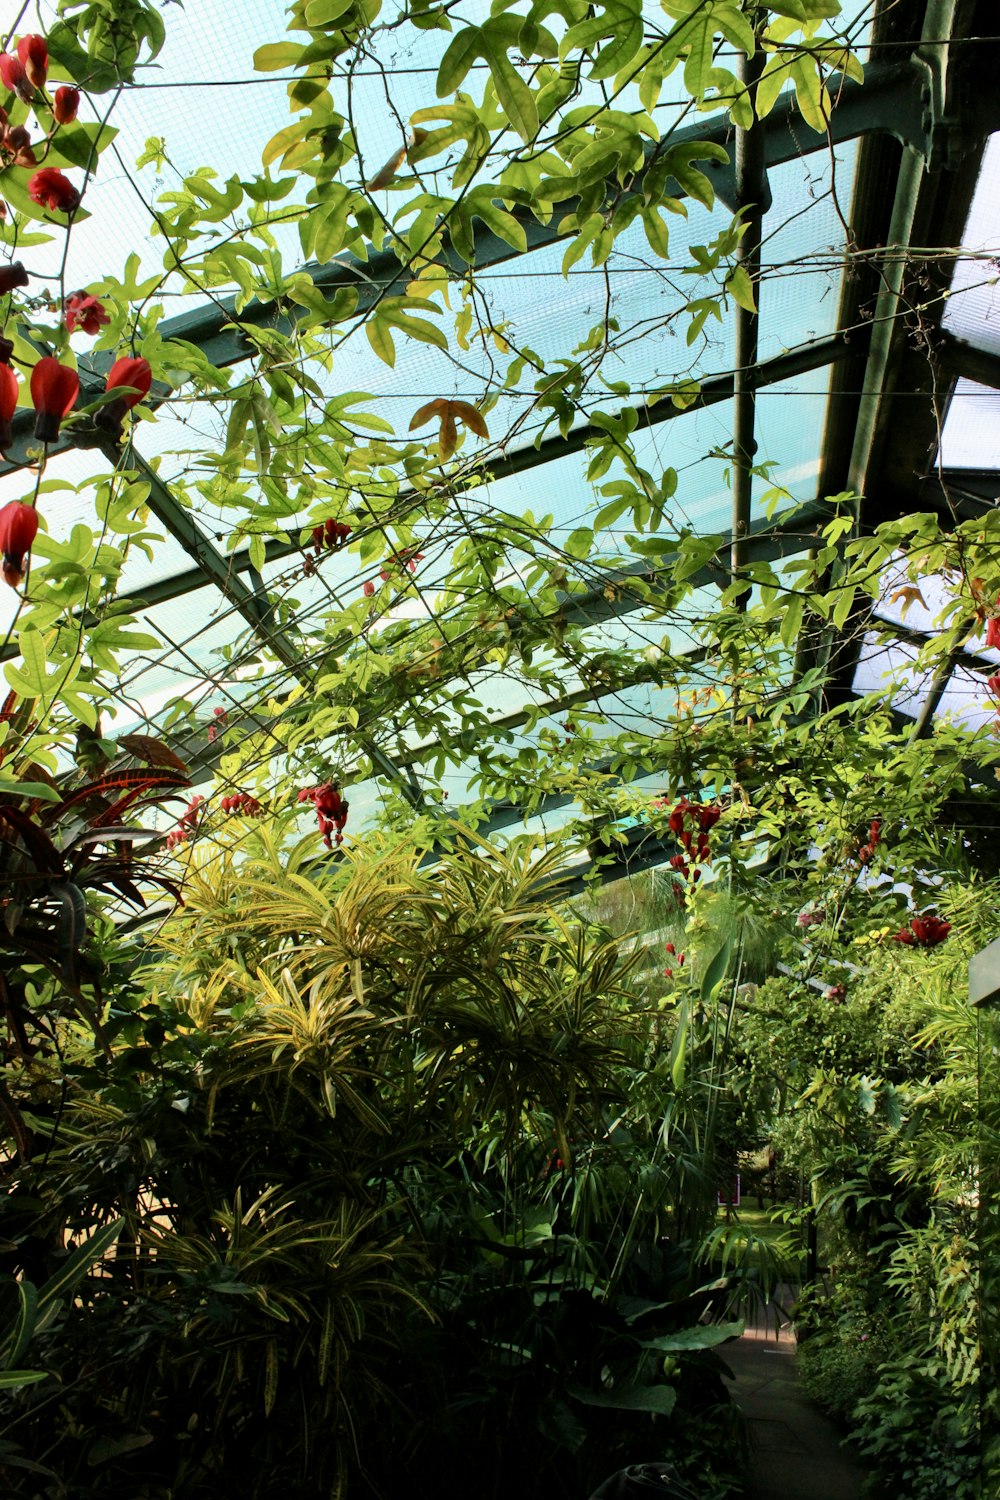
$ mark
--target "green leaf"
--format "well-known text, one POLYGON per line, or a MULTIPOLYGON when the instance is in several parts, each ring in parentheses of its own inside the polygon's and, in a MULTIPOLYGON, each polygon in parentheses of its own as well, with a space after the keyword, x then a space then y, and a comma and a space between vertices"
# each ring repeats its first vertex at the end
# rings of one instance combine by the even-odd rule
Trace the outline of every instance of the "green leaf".
POLYGON ((58 1272, 49 1279, 39 1291, 38 1298, 39 1310, 71 1291, 86 1274, 117 1241, 125 1222, 124 1218, 118 1218, 97 1230, 87 1241, 80 1245, 71 1253, 58 1272))
POLYGON ((645 1412, 666 1416, 671 1414, 675 1406, 677 1392, 670 1386, 665 1385, 645 1386, 636 1384, 623 1386, 617 1390, 595 1392, 580 1387, 570 1388, 569 1395, 588 1406, 620 1410, 645 1412))
POLYGON ((290 41, 285 41, 259 47, 253 54, 253 68, 259 72, 289 71, 295 68, 306 49, 303 45, 290 41))
POLYGON ((538 131, 539 123, 537 108, 533 94, 511 61, 505 39, 491 31, 492 22, 502 18, 495 17, 485 24, 481 32, 484 58, 488 63, 499 103, 511 125, 525 143, 529 144, 538 131))
POLYGON ((47 1378, 47 1372, 41 1371, 25 1371, 9 1370, 0 1372, 0 1389, 10 1389, 36 1383, 47 1378))
POLYGON ((365 327, 366 335, 371 346, 376 355, 390 367, 394 367, 395 361, 395 349, 390 329, 385 319, 377 314, 367 320, 365 327))
POLYGON ((792 592, 787 598, 780 626, 780 639, 787 650, 792 650, 801 628, 805 600, 804 595, 798 592, 792 592))
POLYGON ((693 1351, 712 1348, 742 1335, 745 1328, 744 1320, 729 1323, 717 1324, 702 1324, 641 1342, 643 1348, 662 1352, 693 1351))
POLYGON ((457 90, 475 61, 482 53, 482 39, 478 28, 469 27, 458 32, 447 48, 440 62, 436 86, 437 97, 443 98, 457 90))
POLYGON ((756 303, 751 279, 745 267, 741 264, 737 264, 733 268, 726 282, 727 290, 740 307, 751 313, 756 312, 756 303))
POLYGON ((33 781, 22 781, 4 777, 0 777, 0 795, 7 796, 17 796, 57 803, 62 800, 62 795, 57 789, 47 784, 33 781))
POLYGON ((38 1295, 35 1286, 30 1282, 22 1280, 17 1284, 18 1302, 18 1311, 9 1342, 5 1341, 3 1349, 3 1360, 5 1364, 16 1364, 26 1350, 34 1331, 38 1301, 38 1295))
POLYGON ((320 30, 327 28, 342 20, 353 8, 354 0, 306 0, 304 18, 309 28, 320 30))
POLYGON ((706 1002, 712 998, 714 993, 724 980, 729 964, 732 953, 732 937, 727 937, 715 954, 707 966, 701 981, 701 997, 706 1002))

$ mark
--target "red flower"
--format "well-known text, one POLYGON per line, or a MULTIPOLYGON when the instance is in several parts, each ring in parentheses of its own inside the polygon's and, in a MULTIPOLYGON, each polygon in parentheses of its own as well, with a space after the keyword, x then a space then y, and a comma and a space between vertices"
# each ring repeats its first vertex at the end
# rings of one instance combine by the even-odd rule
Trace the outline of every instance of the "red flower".
POLYGON ((62 172, 53 168, 42 168, 33 174, 28 183, 28 193, 34 202, 53 211, 71 213, 78 207, 80 200, 80 193, 62 172))
POLYGON ((64 306, 65 321, 67 332, 71 334, 78 329, 89 335, 96 335, 102 326, 110 322, 110 317, 99 300, 95 296, 80 292, 75 292, 66 299, 64 306))
POLYGON ((363 583, 363 594, 367 597, 371 597, 376 593, 374 581, 368 580, 363 583))
POLYGON ((934 947, 945 941, 951 929, 951 924, 930 913, 912 917, 908 925, 895 934, 893 940, 905 945, 916 945, 927 948, 934 947))
POLYGON ((55 91, 53 102, 53 115, 58 125, 65 125, 73 122, 77 117, 80 99, 80 93, 77 88, 63 85, 55 91))
POLYGON ((987 649, 1000 650, 1000 616, 994 615, 987 620, 985 643, 987 649))
POLYGON ((113 364, 107 376, 106 390, 122 392, 114 400, 101 407, 95 418, 96 425, 105 430, 117 440, 120 436, 125 413, 136 405, 147 395, 151 385, 151 371, 148 362, 144 358, 122 357, 113 364))
POLYGON ((73 405, 79 392, 79 380, 76 371, 60 363, 54 357, 45 356, 36 363, 31 376, 30 387, 33 404, 37 413, 35 435, 41 442, 53 442, 58 436, 61 422, 73 405))
POLYGON ((16 287, 27 287, 28 281, 28 275, 20 261, 10 261, 9 266, 0 267, 0 297, 4 297, 16 287))
POLYGON ((988 692, 995 699, 1000 700, 1000 673, 996 673, 989 677, 986 684, 988 692))
POLYGON ((326 847, 333 848, 333 841, 339 846, 343 841, 343 831, 348 817, 349 803, 342 798, 338 783, 327 783, 319 787, 299 790, 297 801, 301 802, 312 801, 316 811, 318 824, 326 847), (335 830, 335 839, 330 839, 335 830))
POLYGON ((39 523, 37 513, 33 507, 17 501, 11 501, 0 510, 0 548, 4 581, 12 587, 19 586, 23 576, 26 558, 37 534, 39 523))
POLYGON ((31 103, 34 98, 35 90, 27 76, 23 62, 20 58, 11 54, 3 53, 0 57, 0 78, 5 88, 14 93, 26 103, 31 103))
POLYGON ((200 807, 204 802, 204 797, 196 794, 191 800, 178 822, 175 829, 168 833, 166 839, 166 848, 171 849, 188 840, 191 834, 196 828, 200 814, 200 807))
POLYGON ((12 442, 12 432, 11 423, 17 403, 19 391, 19 384, 16 374, 8 362, 1 362, 0 367, 0 452, 7 452, 12 442))
POLYGON ((29 83, 36 89, 44 88, 47 78, 48 59, 47 46, 44 38, 37 34, 28 34, 20 39, 17 44, 17 54, 29 83))
POLYGON ((240 793, 223 798, 220 805, 223 812, 229 814, 236 813, 251 817, 258 817, 263 816, 264 810, 259 801, 247 793, 240 793))
POLYGON ((36 163, 37 159, 31 145, 31 138, 27 129, 23 126, 8 127, 4 130, 1 145, 4 152, 11 158, 13 165, 24 167, 33 167, 36 163))

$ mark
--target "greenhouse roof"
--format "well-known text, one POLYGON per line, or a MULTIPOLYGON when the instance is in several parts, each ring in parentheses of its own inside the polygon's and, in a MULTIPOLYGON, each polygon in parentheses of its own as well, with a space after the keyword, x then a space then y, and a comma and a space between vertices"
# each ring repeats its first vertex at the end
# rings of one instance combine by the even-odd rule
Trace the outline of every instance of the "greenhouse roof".
MULTIPOLYGON (((126 448, 75 423, 49 451, 39 506, 52 539, 94 524, 100 477, 116 472, 147 486, 152 533, 126 548, 116 585, 143 632, 101 706, 104 734, 159 733, 207 778, 239 738, 254 735, 300 779, 324 759, 347 785, 358 824, 390 797, 484 801, 488 827, 498 830, 529 814, 555 827, 578 808, 578 792, 551 785, 528 798, 481 779, 484 746, 534 750, 588 732, 576 772, 611 775, 629 738, 651 744, 636 783, 652 791, 664 781, 655 745, 696 694, 719 689, 721 664, 699 628, 735 575, 757 591, 817 553, 831 517, 848 514, 855 537, 912 513, 975 521, 1000 495, 999 111, 994 7, 965 1, 850 0, 831 24, 862 65, 826 77, 826 130, 810 125, 791 86, 747 129, 724 108, 694 110, 685 72, 669 73, 655 102, 625 94, 621 108, 656 122, 628 188, 658 203, 653 181, 666 142, 676 173, 659 232, 639 211, 599 256, 569 197, 543 219, 498 189, 458 185, 483 212, 427 209, 427 253, 323 239, 335 216, 337 175, 315 178, 275 146, 303 77, 267 0, 167 8, 164 46, 120 88, 86 91, 80 114, 116 130, 86 188, 83 214, 44 244, 8 237, 32 275, 18 355, 60 352, 53 320, 66 293, 125 291, 121 317, 76 347, 83 401, 95 398, 122 348, 157 348, 153 387, 126 448), (692 307, 694 277, 740 210, 747 231, 722 257, 749 275, 753 299, 727 271, 722 312, 692 307), (427 427, 408 433, 422 407, 447 401, 477 412, 456 451, 433 467, 427 427), (638 470, 657 478, 659 515, 641 525, 612 489, 638 470), (296 703, 325 689, 332 695, 329 719, 297 741, 296 703), (312 550, 312 528, 336 516, 353 527, 348 547, 312 550), (261 391, 295 340, 303 384, 261 391), (512 600, 555 589, 546 632, 512 600), (465 564, 505 540, 489 586, 465 564), (656 596, 685 548, 685 598, 656 596), (309 409, 339 431, 344 445, 331 462, 329 428, 310 444, 309 409), (340 692, 345 662, 354 674, 350 713, 340 692), (655 665, 666 657, 685 666, 666 677, 655 665), (534 630, 534 653, 509 644, 534 630), (412 293, 421 274, 431 312, 412 293)), ((892 707, 923 737, 941 717, 976 730, 995 714, 986 683, 1000 656, 969 632, 929 663, 923 646, 942 635, 953 579, 913 581, 891 561, 869 613, 853 609, 832 645, 807 624, 784 638, 786 681, 807 683, 810 711, 893 685, 892 707)), ((330 92, 358 151, 341 175, 391 218, 401 181, 433 198, 413 132, 443 118, 441 65, 456 31, 387 27, 329 64, 330 92)), ((39 456, 26 386, 0 477, 0 503, 31 495, 39 456)), ((19 655, 20 596, 0 599, 8 660, 19 655)), ((577 105, 606 110, 605 70, 578 79, 577 105)), ((517 160, 517 136, 507 124, 491 142, 497 161, 517 160)), ((492 71, 480 53, 460 84, 478 96, 492 71)), ((509 48, 508 68, 524 82, 538 65, 509 48)), ((470 2, 461 17, 488 28, 489 7, 470 2)), ((733 58, 723 36, 714 62, 733 58)))

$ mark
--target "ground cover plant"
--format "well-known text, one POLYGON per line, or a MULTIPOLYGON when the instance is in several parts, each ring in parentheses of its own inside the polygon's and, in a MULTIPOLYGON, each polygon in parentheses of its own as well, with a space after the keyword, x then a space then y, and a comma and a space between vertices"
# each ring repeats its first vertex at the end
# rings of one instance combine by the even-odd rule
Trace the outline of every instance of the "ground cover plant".
MULTIPOLYGON (((885 633, 886 595, 916 609, 932 576, 945 597, 916 669, 940 675, 965 648, 1000 648, 998 512, 925 511, 862 530, 854 494, 817 498, 745 445, 706 455, 720 487, 755 496, 756 554, 688 515, 683 467, 648 439, 650 414, 707 405, 699 361, 717 331, 757 316, 761 204, 730 202, 734 147, 777 111, 823 142, 838 90, 862 81, 853 23, 833 0, 700 0, 476 6, 297 0, 245 66, 286 85, 287 115, 235 172, 189 114, 180 142, 150 134, 137 162, 121 160, 118 130, 181 19, 142 0, 64 0, 14 18, 0 58, 0 452, 22 481, 0 509, 6 691, 0 711, 0 1000, 4 1015, 0 1469, 13 1494, 197 1496, 237 1483, 250 1494, 394 1487, 397 1453, 458 1492, 474 1461, 496 1484, 577 1493, 648 1441, 720 1495, 736 1481, 710 1457, 740 1448, 721 1361, 765 1255, 715 1212, 738 1152, 776 1135, 844 1227, 844 1285, 873 1263, 887 1307, 874 1393, 851 1412, 887 1476, 928 1485, 940 1438, 971 1485, 977 1364, 965 1285, 981 1147, 955 1127, 973 1105, 973 1041, 959 995, 958 961, 993 934, 987 885, 974 922, 956 899, 993 855, 995 727, 912 733, 884 700, 827 697, 825 668, 849 636, 885 633), (555 877, 585 853, 596 876, 639 832, 664 848, 657 917, 606 932, 555 877), (498 313, 495 267, 536 247, 556 280, 594 273, 601 300, 521 324, 498 313), (175 624, 146 601, 192 560, 232 609, 162 655, 175 624), (510 454, 575 442, 579 509, 555 479, 510 499, 510 454), (100 221, 103 186, 121 173, 139 196, 154 239, 126 252, 100 221), (569 812, 544 846, 495 838, 553 803, 569 812), (614 277, 626 266, 652 274, 656 296, 632 312, 614 277), (391 117, 392 153, 373 158, 374 115, 391 117)), ((842 1361, 856 1328, 815 1332, 842 1361)))

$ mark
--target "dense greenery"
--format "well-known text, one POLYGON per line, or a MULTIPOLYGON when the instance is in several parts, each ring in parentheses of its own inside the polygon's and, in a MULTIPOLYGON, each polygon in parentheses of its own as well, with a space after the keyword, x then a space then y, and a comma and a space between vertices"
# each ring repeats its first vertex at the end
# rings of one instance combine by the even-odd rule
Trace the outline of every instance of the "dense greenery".
MULTIPOLYGON (((772 561, 729 561, 728 540, 686 522, 679 475, 640 441, 650 407, 693 405, 706 330, 757 306, 744 255, 748 208, 721 211, 714 184, 728 154, 697 125, 709 110, 747 131, 792 88, 805 133, 826 131, 832 73, 861 78, 834 0, 664 0, 654 16, 631 0, 476 6, 299 0, 257 70, 289 73, 290 124, 262 147, 262 171, 223 180, 212 163, 161 190, 153 208, 163 266, 115 256, 87 289, 26 280, 42 244, 70 247, 114 137, 114 109, 163 44, 163 15, 144 0, 60 0, 28 75, 8 38, 0 238, 6 248, 0 393, 26 487, 3 528, 5 590, 15 589, 0 716, 0 999, 5 1014, 0 1473, 10 1492, 35 1497, 323 1494, 371 1485, 388 1496, 426 1471, 441 1492, 578 1494, 651 1444, 720 1496, 736 1481, 716 1460, 740 1447, 719 1353, 772 1258, 714 1212, 739 1151, 776 1141, 824 1225, 838 1299, 811 1302, 804 1363, 811 1386, 855 1426, 889 1490, 930 1500, 943 1465, 953 1494, 973 1494, 978 1460, 977 1244, 977 1045, 961 965, 995 933, 993 887, 970 874, 969 783, 997 760, 993 729, 911 735, 880 701, 827 702, 825 668, 844 636, 888 632, 874 611, 890 592, 912 607, 931 573, 948 601, 916 664, 931 671, 1000 629, 999 511, 960 522, 937 510, 860 531, 856 497, 769 492, 754 513, 759 533, 790 531, 772 561), (219 574, 255 628, 228 641, 209 685, 122 734, 125 664, 161 647, 117 585, 130 558, 158 555, 163 497, 137 435, 160 411, 215 431, 173 489, 194 556, 209 557, 200 511, 225 514, 224 545, 255 574, 285 558, 263 606, 219 574), (565 240, 564 268, 606 265, 641 225, 646 255, 682 290, 648 326, 615 303, 544 358, 492 314, 481 245, 565 240), (571 530, 494 502, 490 479, 520 435, 563 439, 584 420, 588 508, 571 530), (606 857, 638 826, 675 850, 650 907, 609 930, 561 884, 564 856, 606 857), (363 338, 388 369, 410 346, 490 358, 475 402, 439 390, 395 420, 351 382, 351 338, 363 338), (365 161, 355 76, 437 33, 435 98, 399 121, 399 148, 385 165, 365 161), (81 378, 59 440, 89 448, 107 472, 83 484, 68 535, 53 524, 53 369, 81 378), (571 805, 555 854, 532 842, 483 843, 474 831, 504 798, 528 817, 551 792, 571 805), (222 301, 217 364, 164 316, 177 292, 222 301), (629 344, 675 332, 650 378, 624 378, 629 344), (347 795, 365 779, 380 789, 373 830, 353 840, 347 795), (192 798, 164 845, 147 827, 168 793, 192 798), (616 693, 651 687, 659 716, 619 720, 616 693), (298 601, 346 557, 351 574, 306 614, 298 601), (705 229, 674 266, 669 230, 684 217, 705 229), (117 398, 103 377, 123 357, 135 381, 117 398), (442 778, 460 771, 472 801, 449 806, 442 778), (78 87, 98 114, 85 121, 59 87, 78 87), (683 128, 657 105, 676 87, 683 128)), ((169 173, 169 142, 151 139, 143 161, 169 173)))

